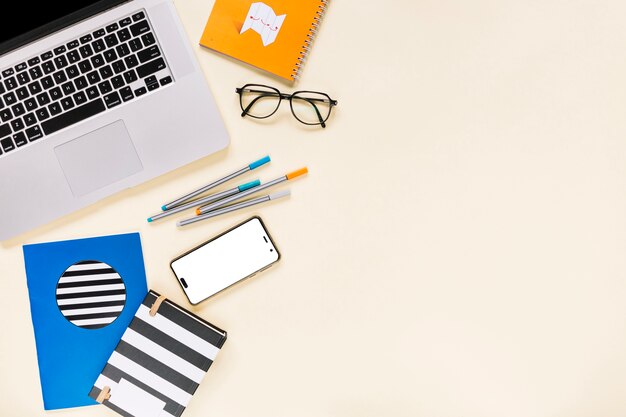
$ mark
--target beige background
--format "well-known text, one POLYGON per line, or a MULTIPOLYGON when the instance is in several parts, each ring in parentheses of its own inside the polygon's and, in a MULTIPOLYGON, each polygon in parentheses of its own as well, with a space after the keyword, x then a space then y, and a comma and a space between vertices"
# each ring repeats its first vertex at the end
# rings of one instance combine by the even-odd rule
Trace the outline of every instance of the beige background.
MULTIPOLYGON (((262 215, 284 256, 279 265, 193 309, 202 316, 229 331, 229 341, 184 415, 188 416, 411 416, 558 417, 625 415, 626 357, 626 122, 626 2, 614 0, 475 0, 333 1, 298 87, 323 90, 340 102, 326 129, 307 129, 295 121, 284 104, 277 116, 263 124, 240 118, 235 88, 247 82, 265 82, 289 91, 290 86, 211 51, 195 48, 233 140, 229 149, 2 244, 0 248, 1 288, 4 308, 0 318, 0 415, 43 416, 35 350, 21 250, 21 244, 135 231, 141 231, 149 286, 188 306, 167 265, 174 256, 254 214, 262 215), (178 231, 171 219, 149 226, 144 220, 166 200, 268 153, 273 157, 272 165, 257 172, 264 181, 306 164, 311 175, 292 183, 290 200, 234 214, 178 231)), ((196 44, 212 6, 212 0, 179 0, 175 2, 192 43, 196 44)), ((108 409, 94 407, 49 413, 58 417, 113 416, 108 409)))

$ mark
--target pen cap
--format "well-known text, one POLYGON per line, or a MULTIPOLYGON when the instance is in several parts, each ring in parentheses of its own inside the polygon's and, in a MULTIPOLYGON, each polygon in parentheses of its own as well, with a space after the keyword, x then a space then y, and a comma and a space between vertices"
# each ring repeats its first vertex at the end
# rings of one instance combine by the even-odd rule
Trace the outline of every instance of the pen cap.
POLYGON ((289 196, 290 194, 290 190, 284 190, 275 193, 269 194, 270 201, 271 200, 275 200, 279 198, 289 196))
POLYGON ((286 177, 289 180, 293 179, 297 177, 308 173, 308 169, 305 167, 302 168, 287 174, 286 177))
POLYGON ((260 180, 255 180, 238 186, 239 192, 244 191, 250 188, 260 185, 260 180))
POLYGON ((270 159, 269 155, 268 155, 250 164, 249 165, 250 170, 256 169, 257 168, 269 162, 270 162, 271 159, 270 159))

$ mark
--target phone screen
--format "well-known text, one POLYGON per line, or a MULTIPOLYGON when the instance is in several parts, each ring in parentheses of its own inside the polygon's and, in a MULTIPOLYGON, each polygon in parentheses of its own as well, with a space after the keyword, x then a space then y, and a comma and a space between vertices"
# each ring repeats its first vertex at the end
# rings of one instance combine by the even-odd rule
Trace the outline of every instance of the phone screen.
POLYGON ((241 280, 275 263, 280 257, 279 253, 259 217, 253 217, 172 261, 171 267, 191 303, 196 304, 241 280))

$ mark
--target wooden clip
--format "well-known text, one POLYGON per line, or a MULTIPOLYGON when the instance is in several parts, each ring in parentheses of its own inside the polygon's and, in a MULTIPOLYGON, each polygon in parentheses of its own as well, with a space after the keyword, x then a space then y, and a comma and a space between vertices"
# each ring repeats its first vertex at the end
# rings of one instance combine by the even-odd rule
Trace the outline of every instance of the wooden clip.
POLYGON ((151 307, 149 311, 149 315, 153 317, 154 316, 155 316, 161 304, 166 298, 164 295, 160 295, 155 301, 151 307))
POLYGON ((111 396, 110 391, 110 387, 105 385, 96 399, 97 402, 99 403, 103 403, 104 400, 108 400, 111 396))

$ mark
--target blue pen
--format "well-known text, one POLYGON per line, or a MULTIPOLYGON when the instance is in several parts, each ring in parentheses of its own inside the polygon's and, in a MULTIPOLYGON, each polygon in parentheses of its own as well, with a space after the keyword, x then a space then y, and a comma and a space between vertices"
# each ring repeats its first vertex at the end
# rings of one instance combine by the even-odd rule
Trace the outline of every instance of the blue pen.
POLYGON ((222 178, 211 183, 185 195, 171 202, 165 204, 161 207, 163 211, 165 211, 175 207, 192 198, 239 176, 251 170, 253 170, 271 161, 270 156, 266 156, 222 178))
POLYGON ((259 179, 252 181, 234 188, 191 201, 155 215, 148 218, 147 221, 152 222, 159 219, 197 206, 215 201, 237 194, 246 190, 260 185, 259 179))

